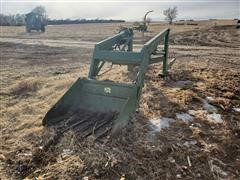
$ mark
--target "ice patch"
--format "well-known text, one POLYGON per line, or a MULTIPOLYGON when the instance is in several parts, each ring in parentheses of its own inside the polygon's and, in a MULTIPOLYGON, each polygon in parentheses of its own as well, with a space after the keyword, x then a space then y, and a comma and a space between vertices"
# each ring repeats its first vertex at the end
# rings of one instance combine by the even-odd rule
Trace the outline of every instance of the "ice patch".
POLYGON ((212 114, 208 114, 207 117, 208 120, 216 123, 222 123, 223 121, 221 117, 221 114, 214 113, 212 114))
POLYGON ((187 123, 188 122, 194 121, 193 120, 193 118, 190 114, 186 113, 176 113, 176 115, 177 119, 181 120, 187 123))
POLYGON ((160 129, 167 128, 171 125, 169 124, 175 120, 171 118, 169 118, 163 117, 159 119, 157 118, 151 119, 150 122, 150 124, 151 122, 150 127, 153 131, 154 132, 159 132, 162 130, 160 129))

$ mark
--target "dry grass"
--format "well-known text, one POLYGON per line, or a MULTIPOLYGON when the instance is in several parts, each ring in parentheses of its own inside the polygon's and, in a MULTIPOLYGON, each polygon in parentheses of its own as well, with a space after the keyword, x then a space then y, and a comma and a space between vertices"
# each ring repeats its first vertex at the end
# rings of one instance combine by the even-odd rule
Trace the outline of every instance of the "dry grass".
POLYGON ((37 79, 28 79, 30 80, 26 80, 22 81, 15 85, 10 89, 10 93, 13 95, 18 96, 22 96, 32 93, 36 92, 40 87, 41 86, 41 82, 37 79))
MULTIPOLYGON (((177 56, 177 62, 173 66, 171 74, 172 78, 168 83, 156 75, 160 69, 159 65, 152 65, 148 71, 141 99, 139 113, 122 135, 112 141, 101 144, 86 140, 80 141, 71 134, 65 134, 57 144, 53 144, 49 151, 36 153, 44 143, 48 143, 51 137, 49 130, 45 131, 41 123, 46 112, 64 93, 78 77, 86 77, 88 72, 91 53, 91 46, 86 47, 78 46, 65 48, 66 39, 73 44, 79 40, 97 40, 102 39, 108 35, 112 35, 117 25, 104 25, 99 28, 92 28, 98 25, 57 26, 49 26, 45 34, 29 34, 21 33, 25 29, 10 27, 3 28, 3 39, 7 41, 12 39, 14 43, 1 44, 2 56, 2 62, 4 66, 3 72, 1 72, 3 85, 0 89, 4 93, 0 93, 1 102, 0 135, 0 175, 2 179, 19 179, 26 177, 33 179, 39 178, 50 179, 72 179, 86 176, 90 179, 119 179, 123 174, 128 179, 175 179, 181 175, 182 179, 215 179, 209 168, 208 162, 214 158, 225 164, 224 168, 215 162, 212 163, 228 173, 229 179, 239 177, 239 171, 237 165, 239 157, 239 117, 231 111, 232 107, 239 107, 239 75, 238 48, 232 48, 239 44, 235 30, 220 26, 212 29, 210 33, 204 29, 210 26, 214 26, 215 20, 206 22, 199 22, 198 26, 191 25, 183 26, 172 25, 170 52, 177 56), (224 123, 220 125, 210 124, 201 116, 196 118, 193 122, 194 126, 180 122, 158 133, 150 143, 146 138, 149 132, 147 126, 151 118, 169 117, 174 118, 176 113, 186 112, 190 110, 202 110, 201 99, 209 96, 214 97, 216 106, 224 119, 224 123), (26 39, 31 42, 60 39, 57 48, 48 44, 41 45, 29 45, 25 43, 26 39), (183 88, 179 87, 174 83, 179 80, 191 80, 192 84, 183 88), (195 139, 198 143, 187 148, 182 144, 195 139), (191 160, 192 166, 188 167, 186 159, 188 155, 191 160), (207 43, 195 42, 191 42, 199 39, 207 43), (219 104, 227 110, 222 110, 219 104)), ((114 66, 112 70, 99 78, 128 82, 132 75, 126 72, 126 67, 114 66)), ((145 36, 150 37, 169 25, 152 24, 145 36)), ((229 21, 217 21, 217 25, 228 25, 229 21)), ((136 37, 139 41, 142 34, 136 33, 136 37)))

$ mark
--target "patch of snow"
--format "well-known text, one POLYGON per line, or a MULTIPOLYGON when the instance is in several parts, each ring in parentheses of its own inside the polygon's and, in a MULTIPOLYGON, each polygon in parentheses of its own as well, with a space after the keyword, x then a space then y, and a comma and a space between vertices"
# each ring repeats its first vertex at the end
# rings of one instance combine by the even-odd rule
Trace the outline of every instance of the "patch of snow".
POLYGON ((151 125, 150 123, 150 128, 155 132, 159 132, 162 130, 160 129, 167 128, 171 125, 169 124, 175 120, 171 118, 169 118, 163 117, 159 119, 157 118, 151 119, 150 121, 151 125))
POLYGON ((222 123, 223 121, 221 117, 221 114, 214 113, 212 114, 208 114, 207 117, 208 120, 216 123, 222 123))
POLYGON ((169 157, 167 160, 172 163, 175 163, 176 162, 174 158, 173 157, 169 157))
POLYGON ((206 120, 206 117, 208 121, 216 123, 222 123, 223 121, 221 115, 222 114, 214 113, 216 112, 210 113, 206 110, 189 110, 188 113, 196 117, 197 118, 205 118, 206 120))
POLYGON ((193 123, 188 127, 192 128, 197 127, 201 127, 203 126, 199 123, 193 123))
POLYGON ((21 153, 17 155, 19 155, 22 156, 20 155, 25 156, 32 156, 32 153, 30 152, 26 153, 21 153))
POLYGON ((176 113, 176 115, 177 119, 181 120, 187 123, 188 122, 194 121, 193 120, 193 116, 189 115, 191 114, 185 113, 176 113))
POLYGON ((189 147, 193 145, 196 145, 197 143, 197 141, 195 140, 191 140, 193 141, 186 141, 183 145, 187 147, 189 147))
POLYGON ((182 177, 182 175, 181 174, 177 174, 176 177, 176 178, 181 179, 182 177))
POLYGON ((209 112, 213 113, 217 113, 217 111, 218 111, 216 107, 210 104, 205 100, 203 100, 203 108, 209 112))
POLYGON ((212 97, 206 97, 206 100, 209 102, 213 101, 215 99, 212 97))
POLYGON ((234 108, 232 109, 236 112, 240 112, 240 108, 234 108))

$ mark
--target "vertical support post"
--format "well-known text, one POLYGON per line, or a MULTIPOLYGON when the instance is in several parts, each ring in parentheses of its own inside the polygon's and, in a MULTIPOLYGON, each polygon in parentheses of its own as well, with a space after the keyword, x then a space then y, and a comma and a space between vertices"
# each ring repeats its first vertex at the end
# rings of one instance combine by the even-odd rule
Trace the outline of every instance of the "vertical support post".
POLYGON ((165 34, 164 43, 164 57, 163 64, 163 68, 162 72, 164 76, 167 76, 168 74, 168 47, 169 43, 168 45, 169 37, 169 29, 166 31, 168 31, 166 35, 165 34))
POLYGON ((97 69, 99 64, 99 60, 95 59, 95 52, 99 50, 99 48, 95 45, 94 49, 91 63, 89 72, 88 77, 89 78, 94 78, 97 74, 97 69))
POLYGON ((140 59, 142 59, 141 63, 139 67, 138 79, 137 80, 137 85, 139 89, 138 90, 137 102, 137 106, 139 106, 139 102, 142 91, 143 85, 144 87, 144 82, 147 70, 149 64, 150 54, 149 56, 147 47, 144 46, 141 52, 142 56, 142 58, 140 59))
MULTIPOLYGON (((131 37, 131 39, 128 44, 128 48, 127 51, 133 51, 133 37, 131 37)), ((134 66, 132 65, 128 65, 128 71, 133 71, 134 66)))
POLYGON ((132 36, 128 44, 128 48, 127 51, 133 51, 133 38, 132 36))
POLYGON ((90 69, 88 77, 91 78, 95 78, 97 76, 98 72, 98 68, 100 61, 96 59, 93 58, 92 61, 90 68, 90 69))

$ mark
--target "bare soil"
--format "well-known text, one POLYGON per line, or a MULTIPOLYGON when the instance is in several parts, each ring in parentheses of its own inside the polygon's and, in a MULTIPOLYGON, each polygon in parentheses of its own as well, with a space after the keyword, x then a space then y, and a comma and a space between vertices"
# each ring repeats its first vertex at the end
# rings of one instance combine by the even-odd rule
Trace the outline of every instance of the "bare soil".
MULTIPOLYGON (((46 113, 64 93, 78 77, 86 77, 87 75, 94 43, 114 33, 119 24, 95 25, 49 26, 44 34, 34 33, 26 34, 23 27, 3 27, 0 40, 1 50, 1 77, 0 98, 1 102, 0 137, 0 179, 81 179, 85 178, 92 179, 240 179, 240 170, 240 65, 239 30, 235 29, 234 21, 218 21, 214 22, 208 21, 200 22, 196 25, 171 25, 170 56, 178 58, 170 71, 170 75, 166 80, 159 76, 161 65, 157 64, 149 66, 139 108, 128 126, 117 136, 98 139, 91 135, 86 138, 81 137, 74 131, 61 131, 57 128, 42 126, 42 120, 46 113), (169 126, 158 131, 152 120, 157 118, 161 122, 163 118, 173 119, 169 126), (179 115, 185 115, 192 120, 181 120, 179 115)), ((120 66, 113 66, 112 70, 102 75, 99 79, 109 79, 117 81, 130 82, 135 74, 128 72, 126 67, 120 66)), ((152 24, 145 36, 145 41, 168 26, 163 24, 152 24)), ((134 38, 136 51, 141 47, 141 33, 136 32, 134 38)))

